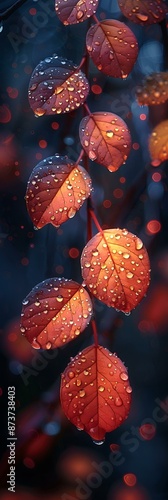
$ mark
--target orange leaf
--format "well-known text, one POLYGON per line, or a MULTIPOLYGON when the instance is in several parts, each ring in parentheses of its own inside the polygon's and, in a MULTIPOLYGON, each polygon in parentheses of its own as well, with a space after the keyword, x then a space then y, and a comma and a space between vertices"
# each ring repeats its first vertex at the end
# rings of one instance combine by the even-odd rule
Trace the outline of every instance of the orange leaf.
POLYGON ((138 24, 144 25, 148 25, 161 22, 165 17, 168 10, 165 4, 162 0, 118 0, 119 7, 124 15, 131 21, 138 24))
POLYGON ((51 56, 53 57, 49 57, 39 63, 34 70, 31 76, 28 93, 30 106, 37 117, 42 116, 45 114, 50 115, 68 112, 74 110, 83 104, 89 92, 89 83, 85 76, 73 62, 61 58, 56 55, 51 56))
POLYGON ((56 0, 55 3, 55 8, 57 15, 62 23, 65 25, 74 24, 85 21, 86 20, 95 13, 98 5, 98 0, 66 0, 66 4, 64 0, 56 0))
POLYGON ((91 319, 92 311, 92 305, 91 300, 86 290, 77 282, 63 278, 52 278, 44 281, 35 286, 22 303, 23 303, 21 318, 21 331, 32 345, 36 349, 42 348, 47 349, 59 347, 73 339, 81 333, 86 327, 91 319))
POLYGON ((79 430, 83 430, 87 432, 97 444, 101 444, 105 437, 105 432, 110 432, 120 426, 127 417, 130 409, 131 395, 132 390, 129 384, 128 376, 126 368, 122 362, 116 355, 111 353, 105 347, 91 345, 75 356, 68 365, 62 375, 60 394, 62 407, 67 417, 79 430))
POLYGON ((82 253, 81 260, 82 273, 84 281, 92 294, 107 305, 113 307, 126 313, 130 311, 137 306, 144 296, 149 285, 150 264, 147 252, 141 240, 136 236, 124 229, 109 229, 98 233, 90 240, 84 248, 82 253))
POLYGON ((77 165, 67 157, 61 157, 55 154, 55 156, 44 159, 34 168, 28 182, 26 194, 26 202, 28 211, 31 219, 37 228, 41 228, 49 223, 57 227, 69 219, 73 218, 91 192, 91 179, 89 175, 83 167, 79 165, 77 165))
POLYGON ((159 73, 154 73, 148 76, 147 76, 142 85, 137 88, 136 91, 138 103, 141 105, 158 105, 158 104, 166 102, 168 99, 168 73, 166 72, 161 72, 159 73))
POLYGON ((138 56, 138 45, 137 40, 134 34, 125 24, 115 20, 108 20, 104 20, 98 24, 91 26, 87 33, 86 40, 86 47, 91 58, 99 70, 109 76, 117 78, 126 78, 131 71, 138 56))
POLYGON ((168 120, 165 120, 158 124, 153 130, 150 136, 149 141, 149 149, 152 160, 158 160, 162 162, 168 159, 168 120))
POLYGON ((87 154, 91 160, 95 160, 99 163, 107 167, 110 172, 116 171, 127 160, 131 147, 131 138, 129 130, 125 122, 118 116, 112 113, 105 112, 96 112, 84 118, 80 123, 79 134, 81 143, 87 154))

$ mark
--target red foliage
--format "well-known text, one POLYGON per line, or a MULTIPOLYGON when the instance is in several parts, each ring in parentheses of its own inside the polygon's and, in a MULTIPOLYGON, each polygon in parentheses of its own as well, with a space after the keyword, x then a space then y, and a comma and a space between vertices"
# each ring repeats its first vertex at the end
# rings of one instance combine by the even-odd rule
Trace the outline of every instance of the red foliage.
POLYGON ((41 228, 49 223, 57 227, 67 220, 75 216, 75 215, 91 192, 91 178, 84 168, 79 165, 77 165, 67 157, 56 156, 46 158, 37 165, 33 170, 29 179, 26 194, 26 201, 28 212, 33 223, 37 228, 41 228))
POLYGON ((32 345, 36 349, 42 348, 47 349, 59 347, 63 345, 76 337, 85 329, 89 322, 92 314, 92 304, 89 296, 86 290, 77 282, 63 278, 50 278, 35 286, 23 302, 21 318, 21 331, 32 345))
POLYGON ((99 70, 109 76, 117 78, 126 78, 131 71, 137 58, 138 52, 138 43, 134 34, 125 24, 115 20, 111 20, 107 19, 91 27, 87 33, 86 40, 86 46, 90 56, 99 70))
POLYGON ((100 441, 104 440, 105 434, 117 428, 127 417, 130 409, 131 395, 132 390, 129 384, 127 371, 124 365, 116 355, 111 353, 105 347, 92 345, 88 347, 78 354, 68 365, 62 375, 61 386, 61 401, 63 409, 68 419, 81 430, 85 430, 90 435, 94 441, 100 441))
POLYGON ((28 93, 30 105, 36 116, 59 114, 72 111, 83 104, 89 92, 89 84, 87 79, 85 76, 72 61, 58 57, 56 54, 40 62, 34 70, 31 76, 28 93))
POLYGON ((98 0, 56 0, 55 3, 55 8, 57 15, 62 23, 65 25, 74 24, 85 21, 86 20, 95 13, 98 5, 98 0))
POLYGON ((138 237, 124 229, 110 229, 97 233, 87 244, 82 251, 81 262, 82 272, 83 278, 91 293, 100 300, 109 306, 113 307, 124 312, 129 312, 138 305, 144 296, 149 285, 150 264, 147 252, 142 242, 138 237))
POLYGON ((162 0, 118 0, 119 6, 124 15, 131 21, 138 24, 144 25, 148 25, 161 22, 165 17, 168 10, 165 4, 162 0))
POLYGON ((109 172, 114 172, 127 160, 131 147, 131 138, 129 130, 125 122, 118 116, 112 113, 104 112, 96 112, 82 119, 79 130, 80 140, 82 145, 90 159, 94 160, 108 168, 109 172))

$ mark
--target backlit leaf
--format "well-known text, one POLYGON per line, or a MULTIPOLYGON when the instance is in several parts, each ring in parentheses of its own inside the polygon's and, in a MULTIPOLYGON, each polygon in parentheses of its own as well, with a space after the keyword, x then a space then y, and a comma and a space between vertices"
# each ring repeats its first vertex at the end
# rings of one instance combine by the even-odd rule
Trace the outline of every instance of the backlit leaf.
POLYGON ((137 88, 136 91, 138 103, 141 105, 158 105, 158 104, 166 102, 167 99, 168 101, 168 72, 162 72, 158 73, 154 73, 150 75, 148 75, 142 84, 142 85, 137 88))
POLYGON ((26 194, 26 201, 28 212, 36 228, 41 228, 49 223, 57 227, 67 220, 75 216, 75 215, 91 192, 91 179, 89 175, 83 167, 76 164, 67 157, 63 157, 56 155, 55 156, 44 159, 34 168, 29 179, 26 194))
POLYGON ((85 21, 87 19, 95 13, 98 5, 98 0, 56 0, 55 3, 55 8, 57 15, 62 23, 63 22, 64 25, 74 24, 85 21))
POLYGON ((117 78, 126 78, 131 71, 137 58, 138 52, 138 44, 134 33, 125 24, 120 22, 121 21, 107 19, 93 26, 88 30, 86 38, 86 47, 91 58, 99 70, 109 76, 117 78))
POLYGON ((91 300, 86 290, 77 282, 63 278, 52 278, 44 281, 35 286, 23 301, 23 305, 21 317, 21 331, 36 350, 37 348, 48 349, 59 347, 75 338, 85 329, 89 322, 92 314, 92 305, 91 300))
POLYGON ((112 113, 105 112, 96 112, 82 119, 79 130, 80 140, 82 145, 90 159, 94 160, 108 168, 109 172, 114 172, 126 161, 131 149, 131 138, 129 130, 125 122, 118 116, 112 113))
POLYGON ((67 417, 79 430, 83 430, 88 433, 97 444, 101 444, 105 437, 106 432, 111 432, 122 424, 127 417, 130 409, 131 395, 132 390, 129 383, 128 376, 126 368, 120 359, 105 348, 101 346, 91 345, 75 356, 68 365, 62 375, 60 394, 62 407, 67 417))
POLYGON ((89 91, 89 84, 87 79, 78 67, 72 62, 57 56, 56 54, 51 57, 48 57, 37 65, 32 74, 29 85, 29 92, 28 90, 29 102, 31 107, 37 117, 42 116, 45 114, 49 115, 65 113, 74 110, 84 103, 89 91))
POLYGON ((165 120, 158 124, 153 130, 150 136, 149 141, 149 149, 152 160, 158 160, 162 162, 168 159, 168 120, 165 120))
POLYGON ((128 313, 137 306, 144 296, 149 285, 150 264, 147 252, 142 242, 138 237, 124 229, 108 229, 96 234, 87 244, 84 248, 82 253, 81 260, 82 273, 84 281, 93 295, 97 298, 109 306, 114 307, 118 310, 128 313))
POLYGON ((119 7, 124 15, 131 21, 138 24, 144 25, 148 25, 161 22, 165 17, 168 10, 165 3, 161 0, 118 0, 119 7))

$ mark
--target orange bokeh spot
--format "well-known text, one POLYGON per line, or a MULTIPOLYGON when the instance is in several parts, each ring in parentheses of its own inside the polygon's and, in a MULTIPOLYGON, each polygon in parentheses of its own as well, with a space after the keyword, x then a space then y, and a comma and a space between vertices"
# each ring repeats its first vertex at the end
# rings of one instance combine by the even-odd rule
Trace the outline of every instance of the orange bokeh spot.
POLYGON ((126 182, 126 178, 124 177, 120 177, 120 183, 124 184, 126 182))
POLYGON ((45 140, 40 140, 39 142, 39 146, 43 149, 45 149, 47 146, 47 141, 45 140))
POLYGON ((103 201, 103 206, 106 208, 110 208, 112 204, 110 200, 107 199, 103 201))
POLYGON ((95 84, 91 86, 91 89, 94 94, 98 94, 97 95, 102 93, 102 89, 99 85, 95 84))
POLYGON ((146 114, 142 113, 141 115, 140 113, 140 120, 142 120, 142 121, 146 120, 147 117, 146 114))
POLYGON ((77 258, 79 255, 79 250, 77 248, 73 247, 69 250, 69 256, 72 258, 77 258))
POLYGON ((4 104, 1 106, 0 107, 0 122, 3 123, 8 123, 11 119, 11 113, 8 107, 4 104))
POLYGON ((35 8, 31 8, 29 11, 30 15, 34 16, 35 14, 36 16, 37 10, 35 8))
POLYGON ((6 88, 8 94, 10 98, 14 99, 18 97, 18 93, 19 93, 17 89, 16 88, 8 87, 7 86, 7 90, 6 88))
POLYGON ((126 473, 123 477, 123 481, 124 481, 126 485, 131 487, 135 486, 135 485, 137 481, 136 475, 135 475, 131 473, 127 474, 126 473))
POLYGON ((148 235, 149 234, 157 234, 161 229, 161 223, 159 221, 155 220, 151 220, 147 223, 146 227, 148 235))
POLYGON ((36 155, 35 156, 37 160, 41 160, 42 158, 42 154, 40 153, 36 153, 36 155))
POLYGON ((123 194, 123 190, 119 188, 116 188, 113 192, 114 197, 118 199, 122 198, 123 194))
POLYGON ((57 130, 59 127, 59 123, 58 123, 54 121, 55 122, 52 122, 51 126, 53 130, 57 130))
POLYGON ((138 150, 140 147, 140 145, 139 144, 135 142, 134 144, 133 142, 133 146, 132 146, 134 150, 138 150))
POLYGON ((139 432, 140 434, 144 440, 149 440, 153 439, 156 433, 156 428, 154 424, 147 423, 143 425, 139 428, 139 432))
POLYGON ((23 258, 21 259, 21 263, 23 266, 27 266, 29 264, 29 260, 27 258, 23 258))
POLYGON ((110 450, 113 452, 118 452, 120 450, 120 446, 118 444, 112 443, 114 444, 110 444, 110 450))
POLYGON ((161 179, 161 174, 157 172, 153 174, 152 177, 153 181, 155 182, 159 182, 161 179))

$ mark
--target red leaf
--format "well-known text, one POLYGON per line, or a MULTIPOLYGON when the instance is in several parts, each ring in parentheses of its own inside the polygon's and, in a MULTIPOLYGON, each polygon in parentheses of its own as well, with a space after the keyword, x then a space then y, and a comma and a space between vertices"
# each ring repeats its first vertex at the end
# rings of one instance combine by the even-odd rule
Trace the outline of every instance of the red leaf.
POLYGON ((107 167, 110 172, 116 171, 127 160, 131 147, 131 138, 129 130, 125 122, 120 117, 115 114, 106 112, 96 112, 82 119, 80 123, 79 134, 81 143, 87 154, 91 160, 95 160, 99 163, 107 167))
POLYGON ((165 4, 162 0, 118 0, 119 7, 124 15, 131 21, 138 24, 143 25, 148 25, 161 22, 165 17, 168 10, 165 4))
POLYGON ((85 21, 86 20, 95 13, 98 5, 98 0, 66 0, 66 4, 64 0, 56 0, 55 3, 55 8, 57 15, 62 23, 65 25, 74 24, 85 21))
POLYGON ((111 353, 105 347, 92 345, 88 347, 81 352, 70 362, 62 375, 60 395, 62 407, 68 419, 80 430, 84 430, 91 436, 94 441, 98 441, 98 445, 104 438, 106 432, 110 432, 120 426, 127 417, 130 409, 131 395, 132 390, 129 384, 127 370, 123 363, 116 355, 111 353))
POLYGON ((150 264, 147 252, 142 242, 138 237, 124 229, 109 229, 98 233, 90 240, 84 248, 81 257, 81 265, 83 278, 91 293, 100 300, 109 306, 113 307, 124 312, 129 312, 138 305, 146 293, 149 283, 150 264))
POLYGON ((57 227, 67 220, 73 217, 83 204, 86 198, 90 195, 91 189, 91 179, 89 175, 83 167, 79 165, 77 165, 67 157, 56 156, 46 158, 37 165, 33 170, 28 182, 26 194, 26 202, 28 211, 32 221, 37 228, 41 228, 48 223, 50 223, 57 227))
POLYGON ((36 116, 42 116, 45 114, 50 115, 63 113, 72 111, 83 104, 89 92, 89 84, 84 74, 70 61, 61 58, 56 55, 54 55, 40 62, 36 67, 33 72, 30 80, 28 93, 30 105, 36 116))
POLYGON ((47 349, 59 347, 73 339, 81 333, 85 329, 89 322, 92 314, 92 305, 90 297, 84 288, 77 282, 63 278, 52 278, 46 280, 34 287, 23 302, 21 318, 21 331, 32 345, 36 349, 42 348, 47 349))
POLYGON ((138 45, 137 40, 134 34, 125 24, 115 20, 111 20, 107 19, 93 26, 88 30, 86 38, 86 46, 90 56, 97 68, 104 73, 109 76, 117 78, 126 78, 131 71, 138 56, 138 45))

